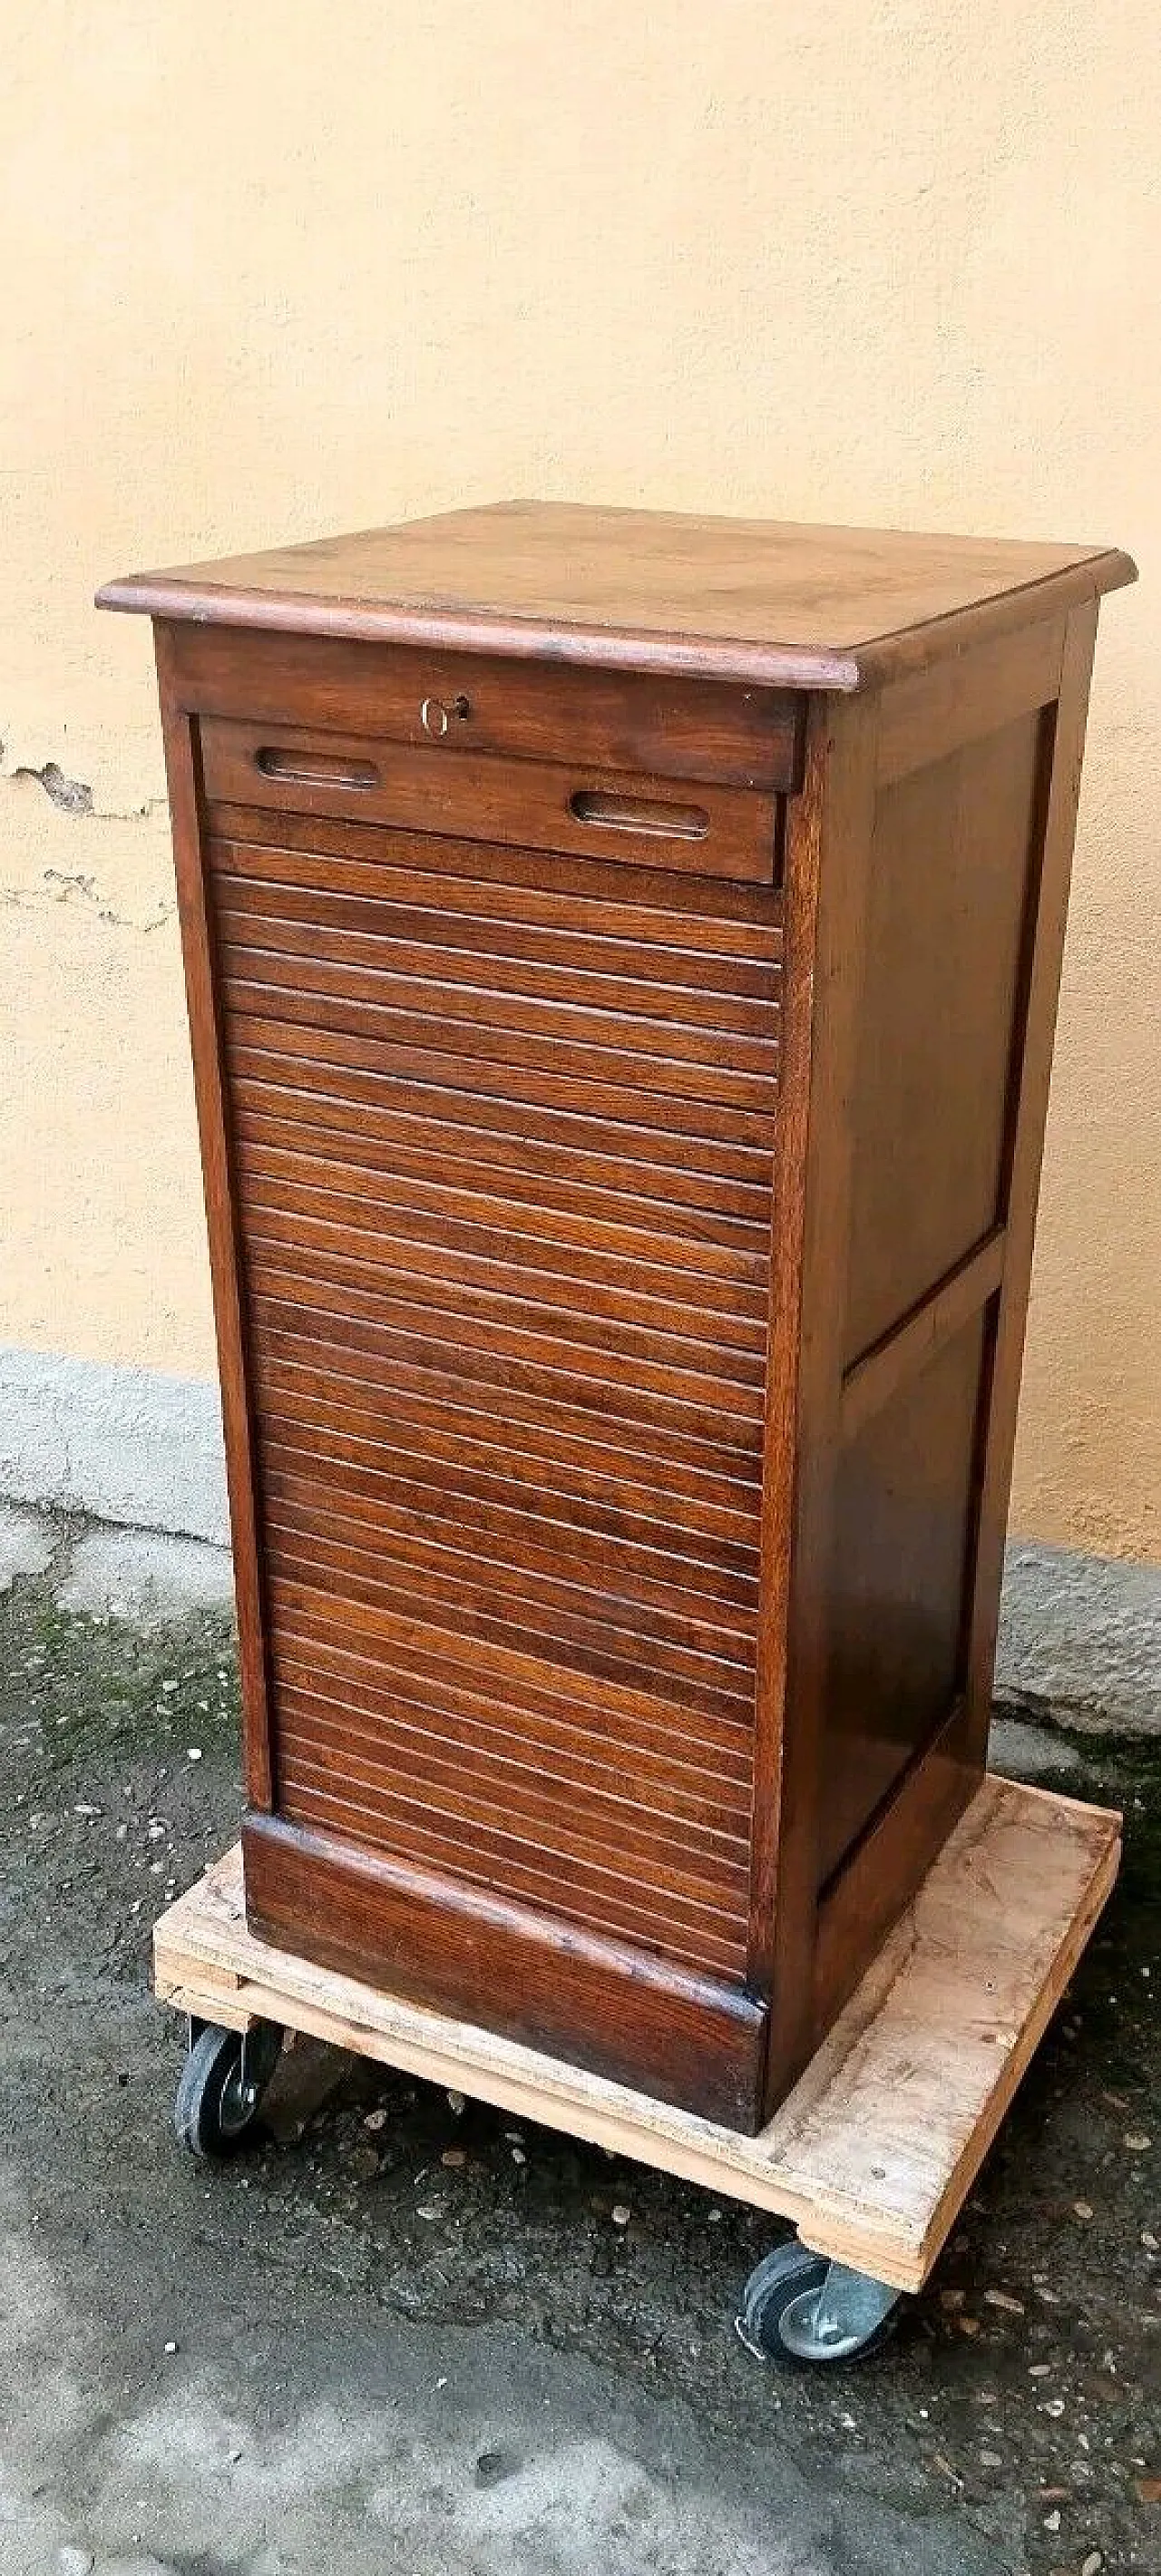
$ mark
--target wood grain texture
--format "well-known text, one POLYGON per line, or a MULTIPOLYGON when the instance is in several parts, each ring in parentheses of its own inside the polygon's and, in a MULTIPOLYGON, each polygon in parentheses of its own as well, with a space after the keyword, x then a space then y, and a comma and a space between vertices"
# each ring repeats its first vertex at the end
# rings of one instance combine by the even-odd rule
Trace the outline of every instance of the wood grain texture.
POLYGON ((516 501, 211 564, 136 576, 105 584, 98 604, 165 616, 465 650, 721 677, 775 687, 852 691, 958 651, 963 634, 977 640, 1056 613, 1136 577, 1130 558, 1108 549, 826 527, 516 501))
POLYGON ((930 766, 1057 700, 1065 635, 1065 620, 1057 618, 1021 627, 996 642, 965 648, 930 671, 924 670, 886 686, 881 696, 877 786, 882 790, 915 769, 930 766))
POLYGON ((841 1401, 843 1438, 849 1442, 881 1407, 945 1346, 994 1294, 1002 1281, 1006 1248, 1006 1229, 999 1225, 956 1265, 860 1358, 844 1370, 841 1401))
POLYGON ((933 1868, 956 1825, 980 1792, 980 1775, 967 1761, 964 1744, 963 1703, 957 1697, 934 1733, 929 1735, 871 1817, 861 1837, 819 1894, 812 1975, 812 2014, 815 2045, 820 2045, 840 2012, 909 1903, 933 1868))
POLYGON ((987 1334, 987 1315, 982 1305, 852 1433, 844 1420, 833 1475, 833 1549, 827 1588, 828 1663, 819 1730, 819 1764, 825 1783, 815 1840, 819 1884, 829 1879, 924 1748, 932 1745, 961 1691, 965 1593, 976 1527, 976 1431, 987 1334))
MULTIPOLYGON (((487 908, 516 925, 543 922, 565 926, 558 899, 567 896, 573 926, 631 942, 664 947, 690 945, 712 954, 776 957, 781 953, 780 913, 768 903, 768 887, 641 866, 605 865, 597 853, 582 860, 553 852, 529 852, 509 842, 491 852, 487 869, 487 908)), ((295 851, 304 883, 370 894, 381 892, 468 913, 482 900, 481 873, 472 841, 394 831, 390 841, 344 821, 220 802, 210 807, 209 820, 222 839, 243 838, 252 850, 295 851), (459 893, 458 879, 468 880, 467 894, 459 893)), ((284 880, 272 857, 261 864, 284 880)))
POLYGON ((266 2018, 629 2157, 784 2217, 819 2251, 908 2292, 922 2289, 1112 1887, 1119 1858, 1119 1817, 993 1778, 979 1792, 796 2088, 754 2138, 582 2069, 560 2057, 324 1967, 255 1936, 245 1922, 240 1849, 236 1847, 160 1918, 154 1933, 155 1991, 177 2008, 239 2029, 266 2018))
POLYGON ((169 628, 171 681, 182 707, 202 714, 373 734, 420 748, 433 745, 421 711, 430 699, 454 712, 438 746, 445 757, 472 750, 557 762, 563 751, 582 765, 681 779, 715 780, 738 788, 795 790, 800 782, 804 700, 790 691, 737 687, 724 682, 655 678, 619 667, 587 669, 582 679, 567 665, 426 648, 355 643, 340 637, 175 623, 169 628))

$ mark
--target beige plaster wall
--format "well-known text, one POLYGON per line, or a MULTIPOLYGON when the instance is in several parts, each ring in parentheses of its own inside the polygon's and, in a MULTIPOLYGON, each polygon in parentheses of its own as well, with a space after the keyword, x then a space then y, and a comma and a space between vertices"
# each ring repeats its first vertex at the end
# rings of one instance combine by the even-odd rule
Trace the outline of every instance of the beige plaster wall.
POLYGON ((111 573, 515 492, 1116 542, 1137 553, 1144 580, 1105 610, 1067 965, 1019 1452, 1016 1527, 1114 1553, 1161 1555, 1161 1109, 1158 741, 1161 97, 1155 0, 1095 13, 1059 0, 833 0, 825 12, 762 0, 575 1, 565 10, 518 0, 166 5, 156 0, 9 0, 0 109, 4 268, 2 477, 4 548, 0 1183, 6 1214, 0 1342, 199 1375, 214 1361, 147 630, 91 612, 93 584, 111 573), (92 815, 58 810, 31 771, 49 762, 92 788, 92 815))

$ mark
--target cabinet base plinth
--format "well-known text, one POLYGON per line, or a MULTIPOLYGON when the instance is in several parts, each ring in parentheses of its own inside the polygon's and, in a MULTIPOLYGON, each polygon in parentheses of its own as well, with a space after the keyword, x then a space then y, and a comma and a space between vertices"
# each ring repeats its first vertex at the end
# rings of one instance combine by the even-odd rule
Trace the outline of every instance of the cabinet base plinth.
POLYGON ((740 1989, 489 1895, 483 1890, 267 1815, 250 1813, 242 1833, 248 1929, 268 1942, 446 2013, 455 2013, 538 2049, 564 2051, 576 2064, 752 2137, 761 2123, 767 2008, 740 1989))

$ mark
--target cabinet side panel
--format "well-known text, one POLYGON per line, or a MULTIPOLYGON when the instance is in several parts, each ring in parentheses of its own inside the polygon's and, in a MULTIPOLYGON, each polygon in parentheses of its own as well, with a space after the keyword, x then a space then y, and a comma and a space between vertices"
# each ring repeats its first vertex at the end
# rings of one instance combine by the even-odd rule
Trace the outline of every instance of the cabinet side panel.
POLYGON ((174 685, 171 631, 159 623, 154 630, 205 1199, 225 1441, 244 1720, 246 1787, 251 1807, 269 1811, 273 1800, 262 1582, 255 1501, 245 1325, 221 1046, 221 1018, 202 858, 195 733, 174 685))
POLYGON ((1012 1450, 1095 609, 1068 621, 1056 704, 1033 710, 882 790, 877 804, 858 1055, 844 1371, 829 1588, 831 1631, 821 1752, 827 1789, 818 1838, 822 1922, 833 1957, 823 1983, 836 2007, 860 1971, 856 1930, 869 1896, 882 1900, 880 1853, 891 1849, 902 1907, 984 1764, 1012 1450))
POLYGON ((817 1840, 818 1884, 828 1882, 907 1769, 936 1738, 965 1689, 969 1591, 975 1559, 982 1432, 990 1385, 996 1277, 981 1248, 1002 1251, 1013 1100, 1018 1083, 1052 719, 1027 708, 1012 721, 880 789, 876 804, 851 1120, 853 1161, 844 1348, 843 1444, 836 1470, 835 1547, 830 1579, 831 1642, 822 1733, 826 1789, 817 1840), (960 1280, 969 1292, 957 1329, 939 1329, 960 1280), (869 1420, 854 1398, 874 1375, 869 1420), (916 1341, 916 1323, 934 1336, 926 1359, 916 1341))
POLYGON ((972 1762, 982 1763, 986 1752, 1004 1550, 1039 1187, 1098 606, 1094 600, 1072 613, 1067 623, 1058 703, 1045 719, 1044 812, 1034 910, 1028 926, 1020 1056, 1013 1073, 1006 1154, 1006 1255, 990 1355, 986 1410, 981 1423, 979 1525, 972 1581, 963 1738, 972 1762))

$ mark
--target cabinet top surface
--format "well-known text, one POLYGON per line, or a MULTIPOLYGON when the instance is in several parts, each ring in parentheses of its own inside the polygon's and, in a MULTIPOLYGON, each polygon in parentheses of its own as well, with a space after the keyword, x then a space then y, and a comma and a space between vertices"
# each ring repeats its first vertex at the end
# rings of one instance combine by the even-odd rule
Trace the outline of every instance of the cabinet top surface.
POLYGON ((173 618, 721 677, 767 685, 850 691, 920 667, 980 635, 1050 615, 1136 577, 1130 557, 1111 549, 512 500, 270 551, 114 580, 98 592, 98 604, 173 618))

